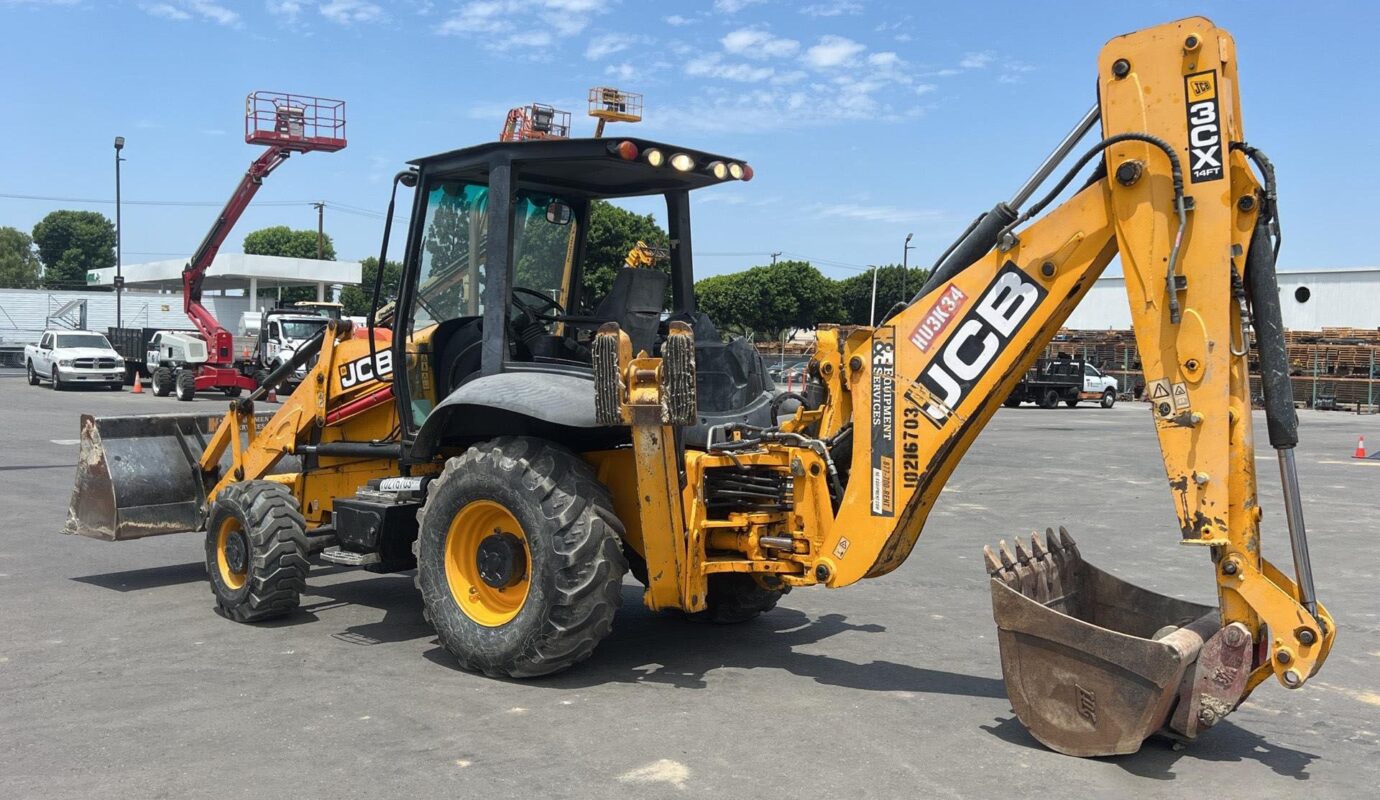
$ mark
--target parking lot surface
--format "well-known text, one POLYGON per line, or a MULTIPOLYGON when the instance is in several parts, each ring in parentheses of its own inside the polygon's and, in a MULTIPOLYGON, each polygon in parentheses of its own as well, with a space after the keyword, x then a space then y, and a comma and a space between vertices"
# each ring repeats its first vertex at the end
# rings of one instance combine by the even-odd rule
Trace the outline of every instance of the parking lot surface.
MULTIPOLYGON (((999 797, 1350 797, 1369 796, 1380 781, 1380 596, 1377 592, 1380 462, 1350 459, 1359 433, 1380 446, 1380 417, 1303 411, 1299 461, 1319 595, 1341 625, 1336 647, 1321 674, 1297 692, 1267 681, 1235 715, 1183 750, 1156 739, 1130 757, 1078 760, 1045 751, 1014 719, 1003 688, 980 546, 1048 525, 1066 524, 1089 561, 1156 591, 1212 603, 1212 572, 1206 552, 1180 545, 1147 406, 1002 409, 954 475, 909 562, 889 576, 844 589, 795 591, 773 612, 741 626, 717 627, 646 611, 630 577, 613 633, 586 663, 555 677, 521 683, 461 673, 425 623, 411 573, 381 576, 323 565, 314 566, 300 612, 275 623, 242 626, 214 615, 198 533, 113 544, 59 535, 69 503, 80 413, 125 414, 213 410, 225 401, 206 395, 190 405, 150 395, 27 387, 20 371, 0 370, 0 417, 8 440, 0 452, 0 483, 5 501, 0 548, 0 789, 5 798, 295 797, 999 797)), ((1276 468, 1257 417, 1266 554, 1291 572, 1276 468)))

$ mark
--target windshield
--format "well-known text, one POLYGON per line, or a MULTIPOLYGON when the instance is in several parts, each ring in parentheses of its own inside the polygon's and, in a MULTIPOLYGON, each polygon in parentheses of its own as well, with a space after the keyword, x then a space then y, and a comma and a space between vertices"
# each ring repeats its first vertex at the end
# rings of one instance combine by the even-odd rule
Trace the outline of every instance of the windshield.
POLYGON ((110 344, 103 335, 94 333, 75 333, 71 334, 58 334, 55 347, 62 348, 92 348, 111 349, 110 344))
MULTIPOLYGON (((441 181, 428 194, 418 281, 417 304, 413 318, 414 330, 449 319, 482 315, 484 307, 483 291, 487 274, 488 186, 452 181, 441 181)), ((547 209, 559 199, 543 193, 520 191, 514 204, 513 235, 513 261, 516 266, 514 286, 529 290, 518 294, 518 299, 530 306, 544 306, 541 297, 565 307, 565 287, 576 225, 569 221, 559 225, 559 214, 548 216, 547 209)))
POLYGON ((282 335, 285 339, 299 341, 307 339, 315 335, 320 329, 324 327, 327 321, 323 318, 319 320, 281 320, 282 335))

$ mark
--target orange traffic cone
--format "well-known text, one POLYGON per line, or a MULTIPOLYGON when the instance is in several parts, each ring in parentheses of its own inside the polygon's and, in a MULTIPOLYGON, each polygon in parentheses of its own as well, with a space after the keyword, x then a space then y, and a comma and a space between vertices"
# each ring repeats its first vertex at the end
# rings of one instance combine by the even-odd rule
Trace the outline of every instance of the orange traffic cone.
POLYGON ((1353 458, 1364 459, 1368 457, 1366 451, 1364 439, 1364 435, 1358 438, 1358 443, 1354 453, 1353 458))
POLYGON ((134 375, 132 390, 132 394, 139 394, 143 393, 142 382, 141 376, 136 372, 134 375))

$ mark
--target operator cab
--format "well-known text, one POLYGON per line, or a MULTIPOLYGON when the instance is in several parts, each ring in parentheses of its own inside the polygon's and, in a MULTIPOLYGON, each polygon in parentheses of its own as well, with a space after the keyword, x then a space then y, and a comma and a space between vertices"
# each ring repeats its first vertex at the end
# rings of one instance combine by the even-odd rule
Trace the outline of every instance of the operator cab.
POLYGON ((599 326, 613 321, 630 336, 634 350, 657 355, 670 321, 686 321, 695 331, 700 425, 685 430, 687 445, 703 445, 710 426, 732 421, 767 424, 773 387, 757 351, 743 340, 724 343, 714 323, 696 309, 688 195, 693 190, 752 176, 751 167, 732 159, 643 139, 577 139, 490 143, 416 160, 417 183, 396 329, 409 335, 394 337, 394 362, 409 365, 397 397, 420 458, 444 444, 460 445, 506 433, 542 435, 580 447, 606 446, 627 438, 626 429, 608 429, 595 424, 590 341, 599 326), (665 199, 669 247, 639 241, 613 263, 592 263, 586 246, 593 204, 598 200, 659 195, 665 199))

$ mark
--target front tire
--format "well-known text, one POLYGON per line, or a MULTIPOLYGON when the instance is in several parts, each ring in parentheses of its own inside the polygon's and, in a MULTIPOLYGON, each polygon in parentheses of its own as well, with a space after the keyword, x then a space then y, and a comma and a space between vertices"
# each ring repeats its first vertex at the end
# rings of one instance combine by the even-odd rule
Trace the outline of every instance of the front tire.
POLYGON ((1116 399, 1116 393, 1111 389, 1106 389, 1104 392, 1100 402, 1101 407, 1108 410, 1114 406, 1116 399))
POLYGON ((51 380, 53 391, 62 391, 66 388, 60 378, 60 373, 58 367, 54 366, 51 371, 51 380))
POLYGON ((218 612, 230 619, 240 622, 255 622, 285 615, 298 607, 308 571, 308 547, 304 519, 288 486, 267 481, 247 481, 228 485, 216 498, 207 521, 205 562, 218 612))
POLYGON ((169 367, 161 366, 154 370, 152 377, 152 389, 155 396, 162 397, 166 397, 173 391, 174 383, 173 372, 169 367))
POLYGON ((196 378, 194 373, 188 370, 182 370, 177 373, 175 380, 175 387, 176 397, 178 401, 188 402, 194 400, 196 389, 196 378))
POLYGON ((26 365, 27 381, 30 386, 36 386, 40 384, 40 378, 33 366, 32 361, 26 361, 26 365))
POLYGON ((419 536, 414 548, 418 563, 417 584, 422 594, 427 617, 443 645, 465 669, 497 677, 533 677, 561 671, 585 659, 609 632, 621 598, 621 582, 628 565, 622 551, 623 526, 614 513, 610 494, 586 462, 561 446, 533 438, 503 437, 479 444, 447 462, 443 473, 431 485, 419 518, 419 536))
POLYGON ((1076 407, 1079 403, 1079 398, 1075 397, 1073 398, 1069 398, 1064 401, 1066 406, 1070 408, 1076 407))

